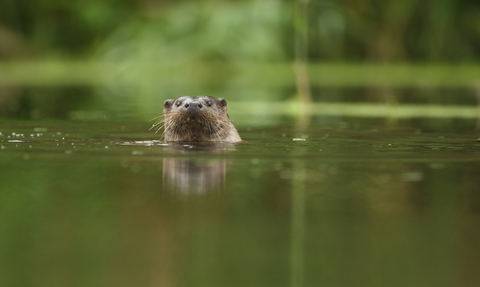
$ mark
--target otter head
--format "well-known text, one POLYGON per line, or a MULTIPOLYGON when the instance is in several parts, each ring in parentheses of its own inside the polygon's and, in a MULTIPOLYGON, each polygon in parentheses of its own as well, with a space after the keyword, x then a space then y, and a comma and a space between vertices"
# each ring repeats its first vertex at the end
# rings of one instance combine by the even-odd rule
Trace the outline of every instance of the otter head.
POLYGON ((165 141, 183 141, 187 142, 196 141, 230 141, 232 142, 241 141, 237 131, 231 122, 227 113, 227 101, 222 98, 216 98, 208 96, 199 96, 197 97, 183 96, 176 99, 164 101, 164 117, 165 141))

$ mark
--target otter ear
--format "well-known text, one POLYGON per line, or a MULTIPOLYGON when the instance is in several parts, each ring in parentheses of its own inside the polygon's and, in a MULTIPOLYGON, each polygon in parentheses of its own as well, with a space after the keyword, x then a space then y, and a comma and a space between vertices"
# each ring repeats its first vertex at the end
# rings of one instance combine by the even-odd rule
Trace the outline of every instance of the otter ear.
POLYGON ((226 108, 227 104, 227 103, 226 99, 222 98, 218 98, 218 100, 220 107, 226 108))
POLYGON ((165 101, 164 104, 164 108, 166 109, 170 109, 172 105, 173 101, 174 100, 169 99, 165 101))

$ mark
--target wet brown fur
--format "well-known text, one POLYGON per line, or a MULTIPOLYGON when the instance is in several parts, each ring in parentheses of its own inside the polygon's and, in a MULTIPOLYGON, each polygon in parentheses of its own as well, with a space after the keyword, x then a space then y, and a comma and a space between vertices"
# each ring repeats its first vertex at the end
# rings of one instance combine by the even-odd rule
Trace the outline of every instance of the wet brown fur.
POLYGON ((240 142, 241 139, 236 129, 232 123, 227 113, 226 100, 221 98, 216 98, 208 96, 201 96, 195 97, 183 96, 173 100, 166 100, 164 104, 163 119, 162 118, 153 125, 157 132, 164 127, 164 140, 176 142, 240 142), (201 108, 196 109, 188 108, 189 105, 197 105, 201 108))

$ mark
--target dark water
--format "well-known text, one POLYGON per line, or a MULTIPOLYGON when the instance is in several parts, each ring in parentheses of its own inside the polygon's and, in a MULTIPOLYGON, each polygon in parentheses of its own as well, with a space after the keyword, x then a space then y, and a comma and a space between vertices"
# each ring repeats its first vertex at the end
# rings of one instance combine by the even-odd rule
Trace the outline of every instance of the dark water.
POLYGON ((297 127, 286 122, 268 126, 239 126, 240 135, 247 141, 236 145, 182 144, 166 145, 148 130, 148 123, 129 124, 58 121, 45 122, 11 121, 2 123, 0 133, 0 286, 477 286, 480 276, 480 142, 475 120, 441 122, 431 119, 391 122, 383 120, 315 118, 307 127, 297 127))

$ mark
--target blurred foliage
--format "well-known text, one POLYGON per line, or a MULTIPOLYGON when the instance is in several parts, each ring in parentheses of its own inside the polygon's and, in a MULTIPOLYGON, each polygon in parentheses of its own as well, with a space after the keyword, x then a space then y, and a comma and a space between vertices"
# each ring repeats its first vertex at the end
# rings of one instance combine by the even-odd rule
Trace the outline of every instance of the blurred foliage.
MULTIPOLYGON (((116 32, 112 33, 97 50, 95 57, 108 63, 103 73, 106 79, 107 89, 103 95, 109 106, 118 107, 123 103, 124 111, 136 105, 140 111, 157 112, 163 101, 176 95, 219 94, 228 98, 238 98, 238 86, 250 73, 249 67, 245 67, 244 63, 285 62, 289 59, 288 53, 284 48, 289 46, 282 32, 289 29, 289 15, 282 2, 271 0, 257 0, 246 2, 235 3, 221 2, 188 2, 170 9, 159 15, 152 15, 147 19, 134 19, 119 26, 116 32), (112 67, 109 63, 122 63, 121 67, 112 67), (132 83, 128 88, 121 87, 126 83, 132 83), (158 103, 155 108, 151 103, 158 103), (133 93, 137 97, 130 97, 133 93)), ((241 95, 242 99, 262 98, 266 100, 278 99, 283 93, 269 87, 256 86, 241 95)))
MULTIPOLYGON (((0 59, 36 58, 48 56, 57 57, 87 57, 99 51, 105 52, 108 47, 113 48, 109 57, 129 55, 133 57, 140 52, 151 60, 161 59, 175 55, 187 61, 193 58, 222 60, 229 59, 254 61, 259 60, 284 60, 293 58, 293 1, 279 0, 211 1, 168 1, 154 0, 92 1, 5 0, 0 2, 0 59)), ((309 1, 308 30, 310 60, 389 61, 467 61, 479 59, 480 37, 480 3, 470 0, 405 0, 380 1, 376 0, 328 0, 324 1, 309 1)))
MULTIPOLYGON (((19 86, 48 87, 82 87, 84 96, 94 103, 93 108, 106 109, 118 114, 158 114, 164 100, 184 94, 192 95, 209 94, 239 101, 256 100, 265 101, 294 99, 297 84, 292 66, 299 33, 305 50, 313 99, 317 101, 384 101, 388 103, 399 102, 412 93, 399 91, 393 88, 426 87, 409 103, 425 102, 423 95, 430 95, 428 103, 473 104, 476 92, 478 69, 473 65, 480 57, 480 4, 471 0, 388 0, 328 0, 320 1, 254 0, 234 1, 224 0, 184 1, 149 0, 99 1, 5 0, 0 3, 0 114, 28 118, 43 114, 45 109, 37 107, 39 103, 60 103, 70 101, 72 94, 62 90, 37 97, 38 92, 22 92, 19 86), (455 97, 455 101, 445 100, 430 88, 439 86, 468 88, 467 93, 451 92, 469 96, 455 97), (306 13, 294 14, 295 2, 307 6, 306 13), (345 87, 368 89, 345 91, 345 87), (383 70, 384 62, 388 64, 389 70, 383 70), (450 63, 462 63, 458 67, 450 63)), ((65 106, 55 105, 51 110, 65 110, 65 106)), ((84 108, 73 106, 72 111, 84 108)), ((44 112, 51 116, 59 113, 44 112)))
POLYGON ((98 1, 88 0, 84 1, 44 0, 5 0, 0 2, 0 44, 0 58, 36 58, 48 56, 53 57, 67 57, 84 56, 91 52, 97 42, 112 32, 121 23, 132 16, 138 1, 125 0, 121 1, 108 0, 104 1, 98 1))

